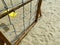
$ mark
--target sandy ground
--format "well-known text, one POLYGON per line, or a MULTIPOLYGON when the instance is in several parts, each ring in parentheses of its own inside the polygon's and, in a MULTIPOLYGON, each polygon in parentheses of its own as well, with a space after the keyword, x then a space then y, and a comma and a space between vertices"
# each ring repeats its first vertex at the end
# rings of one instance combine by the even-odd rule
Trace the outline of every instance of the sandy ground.
MULTIPOLYGON (((31 30, 28 34, 21 42, 19 45, 60 45, 60 0, 43 0, 43 3, 42 3, 42 17, 40 18, 39 19, 37 23, 33 29, 31 29, 31 30)), ((7 21, 5 21, 6 20, 8 19, 5 17, 2 22, 4 21, 4 22, 7 22, 7 21), (4 19, 6 19, 4 20, 4 19)), ((15 20, 19 21, 20 20, 15 18, 15 20)), ((22 29, 17 27, 17 26, 16 29, 22 29)), ((16 23, 16 21, 13 21, 13 23, 16 23)), ((9 27, 11 27, 12 30, 12 27, 10 26, 9 27)), ((17 16, 18 18, 19 16, 17 16)), ((0 28, 1 30, 3 30, 0 28)), ((9 24, 9 21, 8 24, 9 24)), ((19 24, 16 24, 19 25, 19 24)), ((1 23, 1 21, 0 22, 1 23)), ((21 11, 20 11, 21 12, 21 11)), ((18 13, 19 14, 19 13, 18 13)), ((21 22, 21 21, 20 21, 21 22)), ((17 22, 18 23, 18 22, 17 22)), ((7 36, 8 36, 8 35, 7 36)), ((11 38, 12 38, 12 37, 11 38)))

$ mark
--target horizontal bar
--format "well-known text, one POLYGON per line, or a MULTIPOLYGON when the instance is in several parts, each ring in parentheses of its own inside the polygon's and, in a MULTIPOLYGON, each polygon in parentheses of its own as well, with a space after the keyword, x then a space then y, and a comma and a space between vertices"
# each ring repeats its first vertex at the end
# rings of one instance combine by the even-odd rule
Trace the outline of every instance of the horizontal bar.
POLYGON ((4 17, 10 13, 20 8, 28 3, 32 1, 33 0, 30 0, 22 4, 20 4, 20 5, 13 8, 8 11, 1 14, 0 15, 0 19, 4 17))

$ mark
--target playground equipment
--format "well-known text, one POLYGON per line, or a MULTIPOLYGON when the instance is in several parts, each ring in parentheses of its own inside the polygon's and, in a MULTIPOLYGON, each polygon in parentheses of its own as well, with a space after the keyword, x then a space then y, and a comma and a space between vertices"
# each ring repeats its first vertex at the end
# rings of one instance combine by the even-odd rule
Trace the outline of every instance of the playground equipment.
POLYGON ((11 0, 5 1, 7 0, 1 0, 1 3, 4 5, 2 7, 4 8, 0 10, 0 45, 18 45, 21 41, 27 34, 31 29, 33 27, 35 27, 33 26, 37 23, 39 15, 41 18, 41 6, 42 0, 11 0), (15 2, 14 3, 14 1, 15 1, 15 2))

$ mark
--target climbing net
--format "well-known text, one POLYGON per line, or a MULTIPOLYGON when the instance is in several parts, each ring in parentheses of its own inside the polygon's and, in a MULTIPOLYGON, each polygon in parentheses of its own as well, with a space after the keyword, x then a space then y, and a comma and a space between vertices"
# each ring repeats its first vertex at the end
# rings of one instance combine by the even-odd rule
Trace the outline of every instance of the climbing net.
MULTIPOLYGON (((5 16, 4 17, 0 19, 0 30, 3 34, 9 41, 11 43, 13 44, 11 45, 15 45, 14 44, 17 40, 19 37, 19 35, 20 37, 25 30, 26 32, 27 27, 28 29, 30 25, 34 22, 35 22, 36 18, 37 9, 38 5, 38 0, 7 0, 9 1, 5 0, 0 0, 1 3, 0 4, 1 5, 0 8, 0 13, 6 13, 10 11, 11 12, 5 16), (12 9, 17 6, 18 6, 21 5, 21 7, 19 9, 11 11, 9 10, 12 9), (27 5, 26 2, 27 2, 30 1, 27 5), (24 5, 25 2, 26 5, 24 5), (22 5, 23 5, 23 6, 22 7, 22 5)), ((0 17, 1 17, 1 16, 0 15, 0 17)))

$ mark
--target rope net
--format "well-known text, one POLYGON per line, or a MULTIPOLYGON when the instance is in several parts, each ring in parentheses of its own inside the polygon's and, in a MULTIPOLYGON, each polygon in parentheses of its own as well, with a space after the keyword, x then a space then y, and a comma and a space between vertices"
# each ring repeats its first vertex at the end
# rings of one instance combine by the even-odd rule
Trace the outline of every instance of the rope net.
MULTIPOLYGON (((11 43, 14 44, 15 41, 16 41, 16 39, 18 39, 19 36, 21 35, 24 30, 26 30, 27 27, 29 27, 32 24, 32 22, 34 22, 35 21, 35 17, 36 17, 36 11, 37 11, 37 2, 38 2, 38 0, 34 0, 31 2, 12 12, 11 12, 11 14, 9 14, 1 19, 0 19, 0 30, 4 35, 11 43), (12 15, 13 14, 13 15, 12 15)), ((0 0, 0 4, 1 6, 0 6, 0 14, 1 12, 5 12, 8 11, 10 9, 20 4, 25 3, 26 1, 29 1, 29 0, 9 0, 7 1, 7 0, 0 0)))

